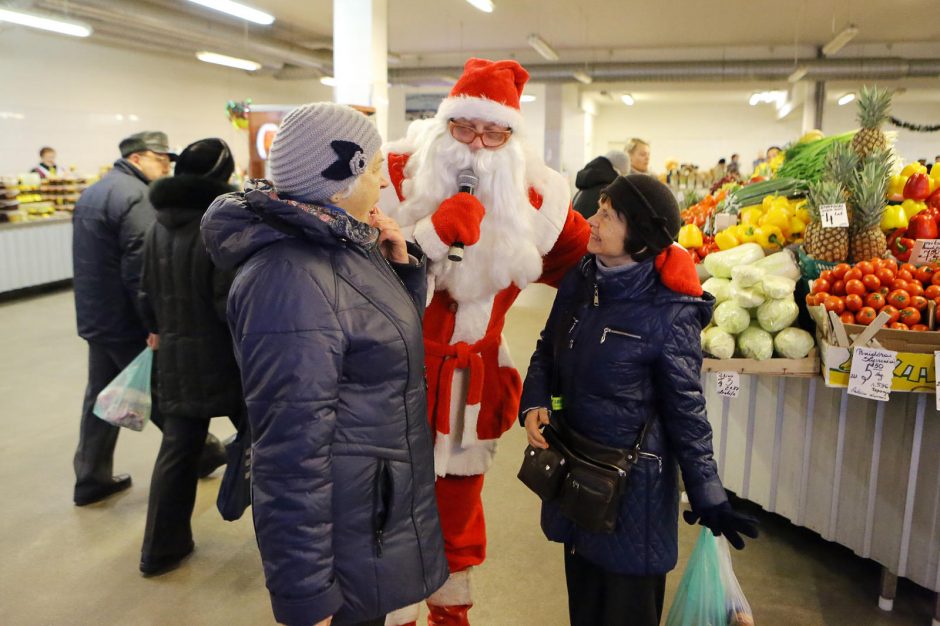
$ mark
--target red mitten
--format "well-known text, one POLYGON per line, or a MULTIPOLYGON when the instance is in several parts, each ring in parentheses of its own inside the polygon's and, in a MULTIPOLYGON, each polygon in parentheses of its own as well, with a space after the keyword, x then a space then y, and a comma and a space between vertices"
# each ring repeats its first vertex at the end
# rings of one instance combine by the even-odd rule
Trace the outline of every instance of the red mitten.
POLYGON ((469 193, 461 192, 442 202, 436 212, 432 215, 431 220, 438 236, 445 245, 449 246, 459 242, 469 246, 477 243, 480 237, 480 225, 485 213, 485 208, 479 200, 469 193))

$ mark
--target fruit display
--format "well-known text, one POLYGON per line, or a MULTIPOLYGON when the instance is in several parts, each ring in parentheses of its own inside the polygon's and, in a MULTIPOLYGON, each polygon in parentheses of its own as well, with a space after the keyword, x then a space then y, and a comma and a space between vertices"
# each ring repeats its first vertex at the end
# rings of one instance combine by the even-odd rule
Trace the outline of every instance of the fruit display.
POLYGON ((831 263, 843 261, 848 257, 849 243, 848 227, 823 227, 820 211, 821 206, 844 202, 845 196, 845 188, 839 182, 828 180, 823 180, 810 185, 807 207, 810 217, 810 222, 805 230, 803 247, 807 254, 816 259, 831 263))
POLYGON ((785 153, 785 160, 776 173, 777 177, 791 178, 809 182, 819 181, 825 172, 828 151, 835 145, 841 143, 849 144, 855 135, 855 130, 845 133, 826 137, 805 143, 798 143, 788 148, 785 153))
POLYGON ((891 92, 886 89, 876 87, 870 88, 863 86, 858 96, 858 113, 857 117, 861 127, 852 139, 852 147, 860 159, 864 159, 874 152, 886 150, 888 146, 887 139, 881 127, 888 119, 892 96, 891 92))
POLYGON ((917 267, 908 263, 899 264, 891 258, 873 258, 853 265, 842 263, 829 270, 821 272, 819 278, 813 282, 806 300, 807 306, 822 306, 828 311, 833 311, 846 323, 869 325, 882 310, 890 315, 887 328, 902 330, 923 331, 932 330, 937 322, 936 306, 940 304, 940 262, 917 267))
POLYGON ((886 238, 881 228, 881 224, 886 205, 885 196, 890 165, 888 154, 883 151, 870 153, 864 160, 862 167, 854 172, 850 183, 852 206, 850 210, 852 216, 850 225, 849 258, 853 260, 860 260, 885 257, 887 251, 886 238))

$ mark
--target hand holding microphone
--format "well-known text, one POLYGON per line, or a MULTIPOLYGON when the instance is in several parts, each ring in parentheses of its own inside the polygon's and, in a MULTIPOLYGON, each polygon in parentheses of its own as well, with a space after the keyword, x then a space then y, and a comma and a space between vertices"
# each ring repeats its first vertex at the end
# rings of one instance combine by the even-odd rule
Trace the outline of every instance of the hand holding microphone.
POLYGON ((435 230, 443 243, 449 246, 448 259, 455 262, 462 260, 465 245, 472 245, 478 242, 480 237, 480 225, 485 213, 482 203, 472 195, 478 182, 472 170, 464 170, 458 176, 458 193, 442 202, 439 208, 431 217, 435 230))

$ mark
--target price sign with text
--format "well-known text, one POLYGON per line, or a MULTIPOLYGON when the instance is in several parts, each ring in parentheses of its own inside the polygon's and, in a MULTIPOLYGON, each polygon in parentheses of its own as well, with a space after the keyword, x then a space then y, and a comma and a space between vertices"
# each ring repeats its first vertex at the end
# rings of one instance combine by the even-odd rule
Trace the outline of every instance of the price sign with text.
POLYGON ((940 239, 917 239, 913 248, 909 262, 915 265, 921 265, 930 263, 940 260, 940 239))
POLYGON ((717 378, 717 392, 719 396, 729 398, 736 398, 740 391, 740 377, 738 372, 728 371, 721 371, 716 372, 717 378))
POLYGON ((824 228, 849 227, 847 208, 845 203, 838 204, 820 205, 819 208, 821 223, 824 228))
POLYGON ((738 219, 737 215, 725 213, 719 213, 715 215, 715 231, 720 231, 737 224, 738 219))
POLYGON ((897 362, 897 352, 883 349, 856 347, 853 352, 851 368, 848 385, 848 394, 875 400, 888 401, 890 392, 894 369, 897 362))

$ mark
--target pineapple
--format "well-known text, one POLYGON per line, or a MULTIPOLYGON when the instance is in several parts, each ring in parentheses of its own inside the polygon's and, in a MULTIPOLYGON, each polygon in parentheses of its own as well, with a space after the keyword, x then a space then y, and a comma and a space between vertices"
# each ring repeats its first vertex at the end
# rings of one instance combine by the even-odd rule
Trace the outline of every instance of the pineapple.
POLYGON ((856 169, 859 163, 859 158, 848 142, 836 141, 829 150, 826 156, 825 177, 842 185, 847 188, 851 187, 854 177, 856 169))
POLYGON ((880 227, 881 221, 885 206, 885 195, 890 167, 890 157, 884 150, 871 154, 863 163, 862 168, 854 174, 852 186, 852 196, 855 206, 850 227, 850 237, 849 246, 850 258, 855 262, 884 257, 887 251, 886 239, 880 227))
POLYGON ((892 94, 886 89, 881 89, 877 87, 869 88, 863 85, 858 100, 858 118, 861 128, 853 138, 852 147, 860 158, 863 159, 873 152, 887 149, 887 139, 880 126, 887 120, 892 94))
POLYGON ((816 259, 833 263, 845 261, 848 257, 849 243, 848 229, 844 227, 824 228, 821 222, 819 207, 823 205, 843 203, 845 199, 845 191, 842 185, 837 182, 824 180, 810 185, 807 207, 810 213, 811 221, 804 233, 804 249, 808 255, 816 259))

